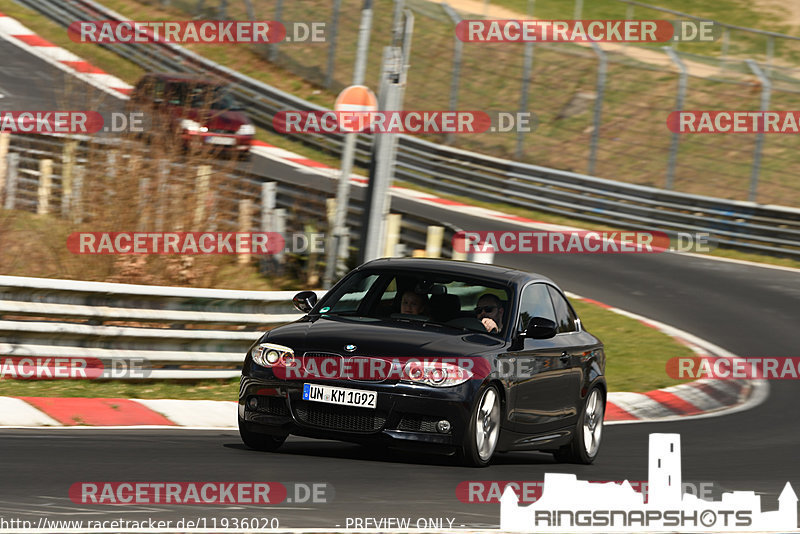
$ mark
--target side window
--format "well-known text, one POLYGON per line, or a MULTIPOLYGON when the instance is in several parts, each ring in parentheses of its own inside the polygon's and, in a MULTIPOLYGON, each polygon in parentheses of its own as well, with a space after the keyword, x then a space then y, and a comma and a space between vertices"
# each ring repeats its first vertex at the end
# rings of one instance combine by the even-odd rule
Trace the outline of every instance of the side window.
POLYGON ((556 315, 546 286, 543 284, 530 284, 523 290, 520 303, 520 314, 518 324, 518 331, 522 331, 527 328, 529 321, 534 317, 541 317, 550 319, 556 322, 556 315))
POLYGON ((558 332, 561 333, 577 331, 576 322, 577 318, 569 305, 563 296, 554 288, 548 285, 548 289, 553 302, 557 319, 556 322, 559 326, 558 332))

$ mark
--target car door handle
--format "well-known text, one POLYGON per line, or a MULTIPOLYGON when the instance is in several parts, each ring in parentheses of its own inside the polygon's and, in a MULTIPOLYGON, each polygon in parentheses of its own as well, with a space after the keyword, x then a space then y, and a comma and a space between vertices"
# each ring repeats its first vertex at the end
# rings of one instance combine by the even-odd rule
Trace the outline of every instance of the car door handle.
POLYGON ((570 360, 570 355, 568 352, 564 351, 565 352, 562 352, 560 357, 560 361, 564 363, 568 363, 570 360))

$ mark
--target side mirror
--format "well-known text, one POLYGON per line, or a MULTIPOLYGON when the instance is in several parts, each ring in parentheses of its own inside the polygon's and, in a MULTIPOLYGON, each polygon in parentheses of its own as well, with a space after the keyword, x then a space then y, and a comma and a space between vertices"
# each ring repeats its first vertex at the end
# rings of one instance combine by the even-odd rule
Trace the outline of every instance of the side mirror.
POLYGON ((302 291, 294 296, 292 301, 295 308, 300 311, 304 313, 308 313, 313 308, 317 301, 317 296, 315 292, 311 291, 302 291))
POLYGON ((531 318, 524 333, 525 337, 536 339, 548 339, 553 337, 557 334, 558 328, 557 324, 553 321, 549 319, 541 317, 531 318))

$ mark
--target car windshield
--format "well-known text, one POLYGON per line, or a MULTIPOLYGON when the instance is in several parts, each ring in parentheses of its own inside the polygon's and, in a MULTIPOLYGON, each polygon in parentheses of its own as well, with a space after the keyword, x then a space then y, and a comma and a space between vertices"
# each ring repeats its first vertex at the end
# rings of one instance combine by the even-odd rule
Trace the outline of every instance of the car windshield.
POLYGON ((509 288, 484 281, 452 275, 437 275, 415 272, 379 272, 361 271, 352 275, 321 302, 316 312, 322 315, 339 316, 359 321, 383 321, 403 323, 412 323, 502 335, 510 297, 509 288))
POLYGON ((170 103, 175 105, 188 106, 195 108, 208 108, 216 110, 238 110, 242 108, 231 94, 226 87, 216 86, 204 84, 182 82, 180 83, 171 84, 170 91, 170 103))

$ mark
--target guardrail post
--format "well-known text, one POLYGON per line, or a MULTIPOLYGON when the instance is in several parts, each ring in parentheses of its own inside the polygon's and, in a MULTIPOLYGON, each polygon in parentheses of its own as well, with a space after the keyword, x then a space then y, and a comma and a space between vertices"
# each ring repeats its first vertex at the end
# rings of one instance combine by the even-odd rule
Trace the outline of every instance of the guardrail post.
POLYGON ((333 81, 333 75, 335 68, 335 59, 337 40, 338 35, 339 15, 341 8, 341 0, 334 0, 333 12, 329 31, 327 33, 327 37, 329 42, 326 71, 325 84, 324 84, 327 89, 331 88, 333 81))
POLYGON ((256 20, 256 16, 254 10, 252 2, 252 0, 244 0, 246 12, 248 17, 249 22, 250 21, 254 21, 256 20))
POLYGON ((139 181, 139 190, 138 194, 139 202, 139 231, 145 231, 149 228, 151 211, 149 199, 150 199, 150 195, 148 193, 150 186, 150 177, 141 177, 139 181))
MULTIPOLYGON (((238 227, 238 231, 244 233, 252 232, 252 201, 249 199, 244 199, 239 201, 238 227)), ((248 264, 251 258, 251 254, 247 253, 239 253, 238 258, 238 264, 248 264)))
MULTIPOLYGON (((764 139, 763 122, 762 123, 762 130, 756 136, 756 142, 754 150, 753 163, 751 174, 751 180, 748 200, 752 202, 757 202, 757 191, 761 162, 764 139)), ((760 111, 764 112, 769 109, 769 105, 772 85, 770 80, 753 60, 749 59, 745 61, 753 73, 758 77, 762 84, 761 101, 760 111)))
POLYGON ((606 82, 607 60, 605 52, 598 46, 596 42, 591 42, 593 49, 598 57, 598 66, 596 88, 596 96, 593 119, 593 129, 591 139, 589 160, 587 174, 593 177, 595 168, 599 135, 601 120, 603 97, 606 82))
POLYGON ((458 231, 453 237, 451 259, 464 261, 468 259, 468 255, 466 251, 466 237, 463 232, 459 233, 458 231))
POLYGON ((771 64, 774 54, 774 37, 770 35, 767 37, 766 54, 766 62, 768 65, 771 64))
POLYGON ((39 161, 39 175, 37 214, 43 215, 49 213, 50 199, 52 192, 52 175, 53 161, 50 159, 44 159, 39 161))
POLYGON ((0 135, 0 199, 2 199, 6 178, 6 166, 8 152, 10 141, 10 132, 2 132, 0 135))
POLYGON ((425 252, 426 257, 433 258, 437 258, 441 257, 442 246, 444 233, 444 227, 440 226, 428 226, 427 231, 426 247, 425 252))
MULTIPOLYGON (((675 111, 682 111, 687 87, 688 71, 685 65, 676 52, 671 47, 663 47, 663 49, 678 68, 680 72, 678 86, 678 90, 676 98, 675 111)), ((679 141, 679 133, 673 131, 670 147, 668 161, 667 174, 665 187, 668 191, 673 189, 675 171, 679 141)))
MULTIPOLYGON (((523 70, 519 112, 525 114, 528 110, 528 103, 529 91, 532 74, 532 66, 534 54, 534 44, 531 40, 525 43, 523 63, 523 70)), ((525 133, 522 128, 518 128, 517 134, 516 155, 518 159, 522 158, 525 133)))
POLYGON ((721 58, 723 59, 727 56, 729 47, 730 35, 730 29, 726 26, 723 31, 722 41, 721 58))
POLYGON ((210 181, 212 170, 211 165, 200 165, 197 170, 196 179, 196 201, 194 217, 194 228, 198 231, 204 222, 206 217, 206 209, 209 201, 210 181))
POLYGON ((220 0, 220 4, 218 10, 218 18, 221 20, 226 20, 227 16, 227 0, 220 0))
POLYGON ((481 244, 481 251, 471 251, 468 255, 468 260, 476 263, 489 264, 493 264, 495 252, 494 249, 491 245, 485 244, 481 244))
POLYGON ((398 214, 389 214, 387 217, 386 236, 385 243, 384 257, 394 257, 398 254, 396 250, 400 240, 401 224, 402 215, 398 214))
MULTIPOLYGON (((454 46, 453 51, 451 82, 449 102, 449 111, 456 111, 460 78, 463 50, 463 42, 457 36, 455 31, 453 31, 454 46)), ((444 2, 441 6, 451 19, 455 26, 462 20, 456 11, 444 2)), ((451 144, 455 135, 451 132, 446 134, 446 143, 451 144)))
POLYGON ((6 163, 6 191, 4 209, 11 210, 15 208, 16 194, 18 178, 19 153, 11 152, 7 154, 6 163))
POLYGON ((83 223, 83 208, 84 210, 82 193, 85 174, 85 167, 82 165, 78 165, 74 167, 74 180, 72 193, 72 197, 70 200, 70 212, 73 223, 78 224, 83 223))
MULTIPOLYGON (((275 227, 274 232, 279 233, 282 237, 286 238, 286 222, 287 214, 285 209, 278 208, 274 210, 274 221, 275 227)), ((285 260, 285 253, 283 249, 275 253, 276 262, 279 267, 279 275, 281 271, 280 267, 284 266, 285 260)))
MULTIPOLYGON (((279 49, 279 43, 275 42, 269 44, 268 60, 271 62, 275 62, 277 60, 279 49)), ((283 0, 277 0, 276 4, 274 21, 282 23, 283 0)))
POLYGON ((73 170, 75 163, 75 155, 78 143, 76 140, 67 140, 64 144, 62 154, 62 174, 61 172, 62 193, 61 216, 66 217, 70 210, 70 204, 72 196, 73 178, 73 170))
POLYGON ((156 212, 155 231, 164 231, 165 219, 165 214, 167 210, 169 202, 168 203, 169 190, 168 185, 169 165, 168 161, 161 158, 158 162, 158 175, 156 195, 156 204, 157 202, 156 212))
POLYGON ((574 8, 573 19, 578 20, 580 20, 582 16, 583 2, 583 0, 575 0, 574 8))
POLYGON ((266 182, 262 183, 261 206, 261 230, 266 232, 268 231, 272 231, 274 224, 274 211, 276 207, 276 202, 277 182, 266 182))

